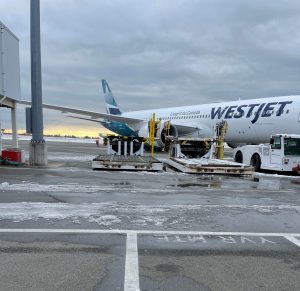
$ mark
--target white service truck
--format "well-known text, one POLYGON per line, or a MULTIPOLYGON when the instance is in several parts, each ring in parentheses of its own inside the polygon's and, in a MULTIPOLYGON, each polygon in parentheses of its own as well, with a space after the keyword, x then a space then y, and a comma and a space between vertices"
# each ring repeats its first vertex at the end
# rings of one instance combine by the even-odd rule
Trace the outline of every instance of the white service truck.
POLYGON ((253 166, 255 171, 264 170, 268 170, 286 172, 292 172, 300 174, 300 135, 292 134, 277 134, 271 136, 269 144, 252 145, 248 145, 237 147, 234 151, 234 161, 240 163, 247 164, 253 166))

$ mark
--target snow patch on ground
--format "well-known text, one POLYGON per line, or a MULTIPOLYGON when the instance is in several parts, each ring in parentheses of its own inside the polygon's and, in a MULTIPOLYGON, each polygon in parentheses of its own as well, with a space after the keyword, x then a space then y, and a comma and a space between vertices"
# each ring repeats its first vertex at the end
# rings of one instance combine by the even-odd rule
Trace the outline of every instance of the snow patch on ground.
MULTIPOLYGON (((72 154, 69 154, 57 152, 58 153, 52 154, 54 153, 48 153, 47 157, 48 159, 48 161, 76 161, 80 162, 85 161, 91 162, 95 157, 95 155, 90 155, 80 154, 80 155, 76 153, 72 154)), ((25 160, 29 161, 29 153, 27 152, 25 152, 25 160)), ((80 170, 81 170, 81 168, 77 168, 80 170)))
POLYGON ((58 185, 60 184, 50 185, 34 183, 26 183, 26 182, 19 184, 10 184, 6 182, 3 182, 0 186, 0 190, 11 191, 37 192, 62 192, 91 193, 102 191, 111 191, 115 190, 115 188, 111 186, 98 186, 82 185, 77 183, 71 184, 64 184, 58 185))
POLYGON ((165 189, 145 188, 141 188, 133 187, 129 185, 128 187, 115 185, 100 185, 102 186, 95 185, 84 185, 76 183, 64 184, 45 184, 31 183, 25 182, 18 184, 10 184, 6 182, 0 183, 0 190, 5 191, 12 191, 35 192, 52 192, 59 193, 63 192, 80 193, 85 193, 108 192, 123 192, 140 193, 138 192, 147 193, 156 193, 191 192, 195 191, 191 189, 178 190, 180 189, 165 189))
MULTIPOLYGON (((60 137, 45 137, 43 138, 47 141, 60 142, 64 142, 81 143, 91 143, 95 144, 95 139, 78 138, 60 137)), ((30 136, 18 135, 18 139, 21 140, 27 140, 29 141, 33 138, 30 136)), ((2 137, 2 139, 8 140, 12 139, 12 136, 9 134, 3 134, 2 137)), ((100 143, 102 142, 102 138, 98 138, 100 139, 100 143)))
POLYGON ((55 153, 56 154, 48 154, 48 160, 57 161, 89 161, 91 162, 95 157, 95 155, 89 155, 79 154, 81 155, 75 154, 55 153))
POLYGON ((109 214, 103 214, 103 210, 100 208, 103 208, 105 204, 100 207, 96 205, 90 204, 82 204, 50 203, 28 203, 22 202, 20 203, 10 203, 0 204, 0 220, 5 219, 10 219, 15 222, 19 222, 27 220, 36 220, 38 219, 55 220, 71 219, 75 223, 80 223, 80 220, 83 219, 89 222, 94 222, 100 225, 108 226, 114 224, 119 223, 121 220, 117 216, 109 214))
POLYGON ((85 203, 79 204, 57 203, 26 202, 12 203, 0 203, 0 220, 8 219, 17 222, 42 219, 55 221, 58 220, 70 219, 73 223, 78 224, 84 221, 104 226, 109 226, 121 223, 128 224, 132 224, 140 226, 151 225, 162 226, 167 224, 171 225, 178 224, 188 224, 196 220, 201 213, 209 213, 212 209, 214 214, 219 210, 229 209, 238 211, 242 209, 252 211, 256 211, 263 215, 268 215, 279 210, 293 211, 300 212, 300 206, 290 205, 204 205, 162 205, 158 206, 152 205, 145 205, 121 203, 112 201, 102 203, 85 203), (191 216, 191 213, 195 214, 191 216))

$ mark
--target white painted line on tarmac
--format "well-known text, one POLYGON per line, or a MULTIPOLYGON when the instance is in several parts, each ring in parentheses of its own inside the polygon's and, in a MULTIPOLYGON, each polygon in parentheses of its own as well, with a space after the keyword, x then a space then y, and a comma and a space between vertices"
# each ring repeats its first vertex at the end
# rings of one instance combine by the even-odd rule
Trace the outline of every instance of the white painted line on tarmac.
POLYGON ((127 233, 126 250, 125 272, 124 285, 124 291, 138 291, 140 290, 139 285, 139 270, 138 257, 137 238, 137 234, 135 231, 131 231, 127 233))
POLYGON ((300 247, 300 240, 299 240, 293 236, 289 235, 285 235, 284 237, 291 242, 299 247, 300 247))
POLYGON ((158 235, 162 234, 171 235, 194 235, 217 236, 254 236, 277 237, 299 237, 300 233, 268 233, 246 232, 222 232, 200 231, 179 231, 173 230, 175 231, 159 230, 121 230, 117 229, 113 230, 97 229, 21 229, 15 228, 17 229, 0 229, 0 233, 61 233, 84 234, 127 234, 132 232, 143 235, 158 235))

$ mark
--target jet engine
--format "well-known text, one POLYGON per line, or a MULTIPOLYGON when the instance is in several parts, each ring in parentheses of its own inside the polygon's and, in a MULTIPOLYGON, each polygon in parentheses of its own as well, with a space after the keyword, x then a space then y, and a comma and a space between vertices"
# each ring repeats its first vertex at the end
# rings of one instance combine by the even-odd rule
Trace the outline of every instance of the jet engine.
MULTIPOLYGON (((178 137, 178 131, 175 125, 168 124, 168 122, 159 122, 158 125, 157 130, 155 134, 156 146, 163 148, 165 144, 167 135, 170 136, 178 137)), ((148 138, 149 136, 149 129, 148 125, 146 125, 140 129, 138 133, 139 136, 142 137, 148 138)))

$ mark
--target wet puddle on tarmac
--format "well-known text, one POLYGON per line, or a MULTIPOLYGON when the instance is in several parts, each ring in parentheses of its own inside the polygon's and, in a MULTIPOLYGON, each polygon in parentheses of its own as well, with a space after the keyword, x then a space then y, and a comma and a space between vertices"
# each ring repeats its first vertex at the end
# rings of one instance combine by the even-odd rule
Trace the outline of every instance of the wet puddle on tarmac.
POLYGON ((191 188, 196 187, 218 189, 225 189, 248 190, 291 190, 300 189, 300 177, 273 175, 261 174, 263 175, 258 174, 254 177, 236 177, 214 176, 200 176, 194 177, 189 181, 180 178, 176 179, 175 183, 167 186, 169 187, 180 188, 191 188))

